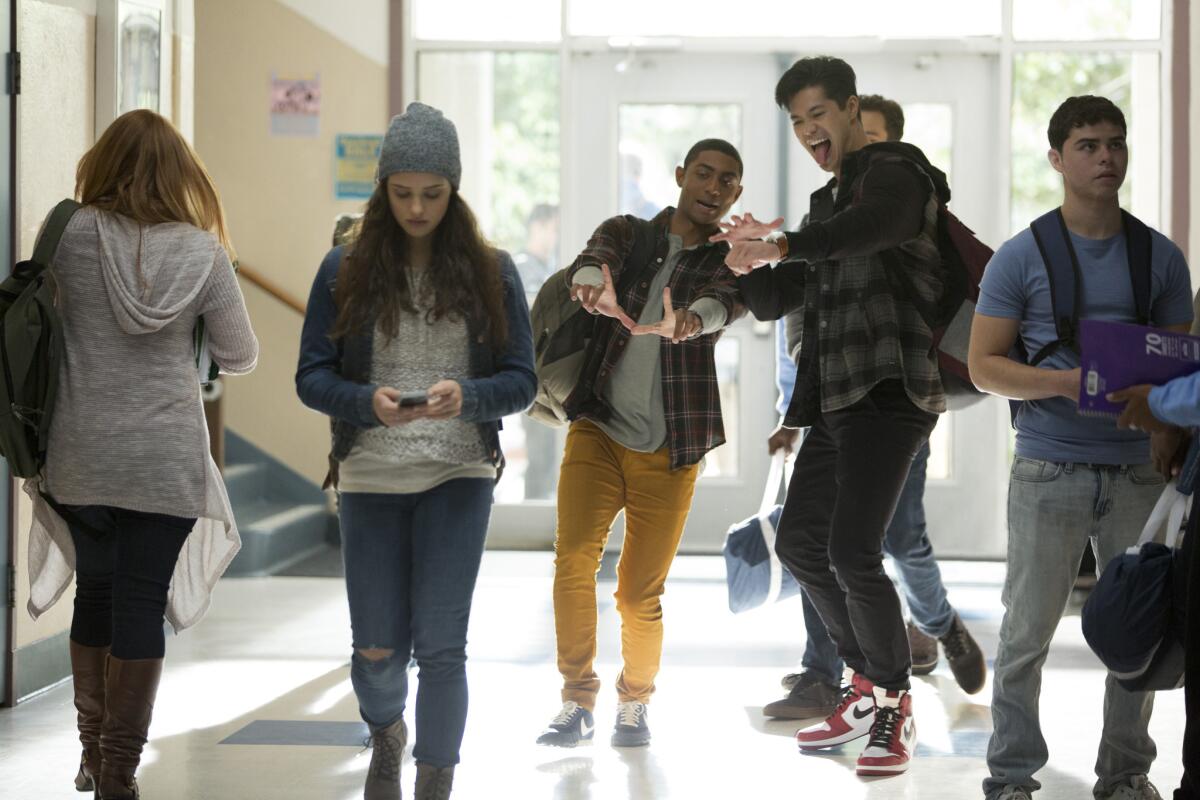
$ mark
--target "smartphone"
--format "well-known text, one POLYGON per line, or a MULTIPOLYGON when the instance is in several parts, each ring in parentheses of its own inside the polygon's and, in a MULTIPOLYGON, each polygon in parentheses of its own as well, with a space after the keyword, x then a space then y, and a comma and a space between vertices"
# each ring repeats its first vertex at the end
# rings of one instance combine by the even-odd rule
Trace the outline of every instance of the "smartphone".
POLYGON ((428 403, 428 398, 427 393, 423 392, 410 392, 401 394, 397 402, 400 407, 411 407, 420 405, 424 405, 428 403))

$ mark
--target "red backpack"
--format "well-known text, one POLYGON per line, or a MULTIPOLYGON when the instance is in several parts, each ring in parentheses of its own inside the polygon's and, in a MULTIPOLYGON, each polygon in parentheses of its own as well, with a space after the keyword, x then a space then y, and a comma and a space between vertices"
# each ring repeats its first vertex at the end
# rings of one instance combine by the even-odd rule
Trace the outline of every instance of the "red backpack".
POLYGON ((889 269, 889 276, 902 294, 913 303, 932 332, 941 377, 949 411, 973 405, 986 394, 971 383, 968 367, 970 334, 984 270, 994 251, 978 239, 970 229, 943 204, 939 204, 937 225, 938 247, 942 262, 944 291, 936 303, 926 303, 918 298, 906 281, 899 279, 903 271, 897 268, 889 269))

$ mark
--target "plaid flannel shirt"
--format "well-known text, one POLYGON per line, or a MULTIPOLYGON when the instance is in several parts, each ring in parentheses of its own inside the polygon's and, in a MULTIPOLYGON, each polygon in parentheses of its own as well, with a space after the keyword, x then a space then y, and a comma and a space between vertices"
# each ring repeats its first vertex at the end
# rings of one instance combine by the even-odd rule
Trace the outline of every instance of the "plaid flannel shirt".
MULTIPOLYGON (((833 200, 832 182, 813 194, 808 225, 789 237, 790 258, 774 268, 759 268, 738 281, 746 302, 759 319, 776 319, 792 312, 802 315, 796 385, 783 423, 790 427, 810 427, 820 414, 847 408, 865 397, 880 381, 900 379, 914 405, 932 413, 942 413, 946 407, 931 331, 904 290, 896 288, 901 280, 926 303, 933 303, 942 292, 941 259, 937 246, 938 189, 920 165, 879 147, 869 147, 848 156, 842 170, 842 188, 833 200), (920 215, 920 232, 902 241, 888 242, 871 253, 869 245, 852 254, 833 259, 820 250, 830 244, 818 228, 858 204, 871 169, 877 169, 876 180, 884 176, 909 182, 915 174, 925 199, 920 215), (904 276, 890 275, 882 253, 889 250, 896 257, 892 267, 904 269, 904 276)), ((883 218, 903 216, 912 206, 889 208, 885 201, 873 210, 883 218)), ((793 316, 790 327, 801 321, 793 316)), ((787 338, 795 340, 794 327, 787 338)))
MULTIPOLYGON (((715 362, 714 348, 722 331, 697 336, 677 344, 662 338, 661 353, 664 410, 672 470, 699 462, 707 452, 725 442, 715 362)), ((647 293, 657 269, 665 262, 669 249, 667 234, 675 209, 667 207, 650 222, 628 215, 613 217, 601 224, 570 268, 568 281, 581 267, 608 264, 615 286, 622 287, 622 278, 631 268, 642 273, 637 280, 627 282, 618 299, 628 314, 637 320, 648 299, 647 293), (656 230, 654 256, 647 264, 626 263, 633 249, 638 226, 653 225, 656 230)), ((723 264, 729 245, 705 243, 682 254, 668 282, 674 308, 684 311, 698 299, 709 298, 719 301, 726 311, 726 327, 745 313, 733 273, 723 264)), ((579 383, 564 405, 570 419, 583 417, 606 422, 611 412, 602 392, 631 335, 617 320, 599 315, 580 375, 579 383)))

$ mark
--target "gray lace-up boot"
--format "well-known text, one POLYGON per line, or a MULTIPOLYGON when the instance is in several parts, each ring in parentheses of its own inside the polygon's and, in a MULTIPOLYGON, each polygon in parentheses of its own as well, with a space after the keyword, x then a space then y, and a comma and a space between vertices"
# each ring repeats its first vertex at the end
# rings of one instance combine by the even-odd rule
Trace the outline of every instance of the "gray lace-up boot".
POLYGON ((372 754, 364 789, 364 800, 401 800, 400 771, 404 751, 407 741, 407 728, 402 718, 388 726, 371 729, 372 754))
POLYGON ((454 766, 440 768, 418 762, 415 789, 415 800, 446 800, 450 797, 453 780, 454 766))

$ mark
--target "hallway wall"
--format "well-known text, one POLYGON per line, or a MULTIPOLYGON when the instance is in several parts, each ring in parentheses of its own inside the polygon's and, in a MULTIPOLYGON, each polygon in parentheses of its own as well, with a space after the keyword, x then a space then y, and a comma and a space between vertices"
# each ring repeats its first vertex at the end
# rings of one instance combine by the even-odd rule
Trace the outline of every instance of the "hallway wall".
MULTIPOLYGON (((62 198, 73 196, 76 163, 95 140, 96 96, 96 0, 20 0, 18 7, 17 33, 22 59, 22 90, 18 100, 18 186, 16 231, 20 256, 27 259, 32 253, 37 233, 46 214, 62 198)), ((18 697, 49 684, 70 673, 64 643, 72 613, 73 587, 69 587, 56 605, 35 623, 24 610, 30 593, 26 553, 32 508, 23 491, 16 491, 16 605, 14 638, 16 650, 16 688, 18 697)), ((190 16, 193 0, 170 0, 164 19, 166 48, 163 57, 171 66, 172 85, 163 88, 170 107, 168 114, 186 133, 191 110, 190 16)))
MULTIPOLYGON (((382 133, 387 126, 386 61, 387 3, 383 0, 356 2, 353 16, 338 4, 302 0, 276 1, 205 0, 196 10, 196 146, 221 191, 240 262, 261 273, 298 300, 305 301, 316 269, 328 249, 335 216, 361 209, 362 202, 334 200, 334 142, 336 133, 382 133), (319 77, 321 97, 318 134, 312 137, 271 135, 268 107, 271 74, 292 77, 319 77)), ((226 426, 317 483, 324 477, 329 443, 327 418, 303 407, 296 397, 293 383, 301 316, 243 280, 243 286, 262 348, 257 371, 226 386, 226 426)))
MULTIPOLYGON (((17 34, 22 54, 22 93, 19 99, 18 126, 18 159, 17 238, 21 258, 30 258, 38 230, 46 214, 59 200, 73 195, 75 163, 94 141, 95 99, 95 3, 75 3, 26 0, 18 4, 17 34)), ((31 620, 25 610, 29 592, 26 555, 31 506, 23 492, 16 491, 17 519, 15 646, 20 651, 57 636, 70 627, 73 587, 65 593, 58 604, 38 621, 31 620)), ((20 655, 17 670, 24 672, 20 655)), ((18 687, 24 683, 18 674, 18 687)))

